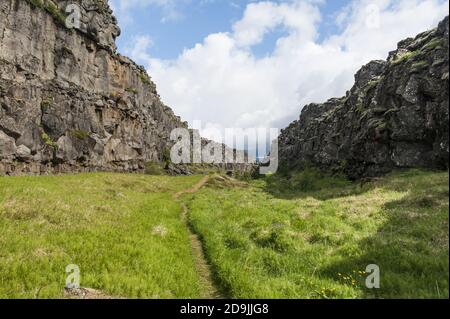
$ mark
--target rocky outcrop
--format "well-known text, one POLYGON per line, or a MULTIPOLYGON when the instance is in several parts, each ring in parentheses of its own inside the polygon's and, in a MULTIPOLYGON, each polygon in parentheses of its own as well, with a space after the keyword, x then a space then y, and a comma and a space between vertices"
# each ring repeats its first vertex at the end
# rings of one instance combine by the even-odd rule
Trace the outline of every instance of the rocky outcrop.
POLYGON ((115 171, 143 171, 146 161, 161 161, 171 145, 170 132, 176 127, 188 127, 160 100, 155 86, 143 68, 137 65, 127 58, 116 53, 115 38, 121 33, 106 0, 76 0, 82 10, 81 23, 78 29, 68 29, 63 22, 65 5, 75 1, 27 0, 0 0, 0 174, 36 174, 81 171, 110 170, 115 171))
POLYGON ((372 61, 361 69, 355 76, 355 84, 345 97, 332 99, 322 104, 311 104, 304 107, 299 120, 294 122, 282 132, 279 138, 280 167, 287 169, 310 163, 323 169, 344 172, 351 178, 379 175, 390 171, 395 168, 409 168, 414 167, 448 169, 449 151, 449 24, 448 17, 435 29, 421 34, 414 38, 406 39, 398 44, 398 49, 390 53, 387 61, 372 61))

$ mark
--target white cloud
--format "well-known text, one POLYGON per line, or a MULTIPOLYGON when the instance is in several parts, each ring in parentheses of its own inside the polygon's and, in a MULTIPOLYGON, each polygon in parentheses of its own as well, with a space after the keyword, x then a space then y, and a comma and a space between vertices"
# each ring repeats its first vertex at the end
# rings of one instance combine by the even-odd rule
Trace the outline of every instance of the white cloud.
POLYGON ((176 113, 192 124, 194 120, 199 120, 211 127, 283 127, 298 117, 302 106, 312 102, 322 102, 329 98, 343 95, 352 86, 354 73, 363 65, 374 59, 385 59, 389 51, 395 49, 398 41, 435 26, 448 12, 448 1, 430 0, 356 0, 336 15, 336 29, 339 34, 327 38, 319 42, 317 38, 321 21, 319 8, 321 1, 294 0, 285 3, 261 2, 248 4, 243 18, 232 26, 232 32, 211 34, 192 48, 184 50, 175 60, 161 60, 152 58, 149 52, 150 38, 136 38, 134 48, 129 51, 132 57, 147 66, 164 101, 174 109, 176 113), (251 47, 263 41, 265 35, 276 27, 285 28, 287 35, 279 38, 273 52, 266 57, 258 58, 252 52, 251 47))
POLYGON ((153 44, 153 43, 152 39, 148 36, 146 35, 142 35, 144 36, 137 36, 133 37, 133 47, 125 50, 125 54, 126 54, 132 57, 137 61, 148 61, 150 60, 150 56, 148 53, 148 51, 153 44))
POLYGON ((234 35, 233 36, 237 45, 246 46, 254 45, 260 43, 265 35, 274 28, 280 25, 288 29, 291 34, 301 35, 306 40, 312 39, 316 34, 315 24, 320 20, 320 14, 318 8, 307 2, 298 2, 277 4, 273 2, 261 2, 249 4, 245 10, 244 17, 233 26, 234 35))

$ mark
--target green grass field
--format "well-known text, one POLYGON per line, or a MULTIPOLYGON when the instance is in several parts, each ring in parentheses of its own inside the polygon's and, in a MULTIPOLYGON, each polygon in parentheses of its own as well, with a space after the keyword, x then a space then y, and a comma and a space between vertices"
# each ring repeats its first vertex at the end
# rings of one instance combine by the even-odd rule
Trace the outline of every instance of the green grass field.
POLYGON ((71 176, 39 177, 0 177, 0 297, 17 298, 63 298, 66 275, 65 268, 68 264, 76 264, 81 268, 81 286, 99 289, 109 295, 118 297, 167 298, 198 297, 200 293, 199 280, 194 268, 190 245, 186 228, 180 219, 181 209, 179 204, 173 201, 173 194, 194 184, 202 177, 167 177, 113 174, 84 174, 71 176))
POLYGON ((298 174, 289 179, 273 177, 252 182, 246 187, 222 188, 220 183, 212 183, 211 187, 201 190, 190 202, 191 222, 196 230, 203 238, 210 261, 214 268, 217 280, 226 290, 230 297, 241 298, 448 298, 449 271, 448 264, 449 252, 448 239, 449 203, 448 174, 413 171, 394 174, 371 183, 352 183, 339 179, 325 179, 310 173, 298 174), (370 290, 365 288, 366 268, 370 264, 379 265, 381 273, 381 289, 370 290), (301 191, 309 187, 315 191, 301 191))
MULTIPOLYGON (((397 173, 366 183, 352 183, 342 179, 321 177, 307 172, 288 177, 273 176, 244 183, 213 176, 206 185, 196 193, 182 195, 180 200, 187 204, 189 223, 201 239, 218 288, 230 298, 448 298, 448 237, 449 203, 448 172, 427 172, 411 170, 397 173), (369 290, 364 287, 365 276, 363 272, 368 264, 378 264, 381 271, 381 289, 369 290)), ((189 229, 183 221, 181 204, 174 200, 174 194, 194 186, 203 176, 176 177, 99 173, 48 177, 0 177, 0 298, 63 298, 67 264, 77 264, 81 269, 81 286, 98 289, 108 296, 142 298, 196 298, 204 296, 202 284, 191 245, 189 229)))

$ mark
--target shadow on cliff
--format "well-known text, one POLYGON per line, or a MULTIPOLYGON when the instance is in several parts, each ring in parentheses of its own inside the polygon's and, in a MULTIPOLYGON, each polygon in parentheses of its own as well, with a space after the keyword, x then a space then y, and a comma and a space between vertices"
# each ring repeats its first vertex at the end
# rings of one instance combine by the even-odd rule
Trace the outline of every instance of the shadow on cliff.
POLYGON ((392 190, 407 192, 403 198, 385 203, 380 209, 387 219, 372 236, 350 244, 336 247, 335 253, 337 261, 322 268, 319 272, 321 276, 330 278, 338 282, 345 283, 358 290, 363 298, 448 298, 449 271, 448 212, 449 198, 448 175, 442 174, 423 174, 416 178, 395 181, 382 186, 392 190), (380 269, 381 289, 366 289, 365 282, 367 274, 361 274, 360 271, 365 271, 367 266, 373 264, 378 265, 380 269), (361 256, 351 252, 364 252, 361 256))

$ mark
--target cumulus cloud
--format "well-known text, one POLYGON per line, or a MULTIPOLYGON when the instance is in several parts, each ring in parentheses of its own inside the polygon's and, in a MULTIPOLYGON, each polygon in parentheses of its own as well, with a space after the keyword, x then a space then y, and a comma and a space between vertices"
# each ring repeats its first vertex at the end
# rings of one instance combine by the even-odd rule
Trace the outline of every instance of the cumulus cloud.
POLYGON ((194 120, 200 120, 210 128, 243 127, 283 127, 298 117, 303 105, 313 102, 322 102, 329 98, 342 95, 352 86, 354 73, 364 64, 374 59, 384 59, 400 40, 436 26, 439 20, 448 14, 448 0, 355 0, 335 15, 336 34, 320 40, 320 27, 324 22, 320 11, 323 1, 311 0, 294 0, 282 3, 268 1, 248 3, 242 18, 231 26, 230 32, 209 34, 202 42, 183 52, 174 60, 162 60, 151 57, 151 40, 147 37, 137 37, 127 53, 145 65, 153 78, 164 101, 173 108, 175 112, 192 124, 194 120), (259 58, 252 52, 252 48, 263 41, 267 34, 280 27, 287 31, 277 41, 272 53, 259 58))
POLYGON ((315 25, 320 19, 320 13, 317 7, 313 6, 309 2, 286 3, 279 4, 272 2, 260 2, 258 3, 252 3, 248 5, 245 11, 244 16, 241 20, 234 24, 233 29, 234 33, 233 36, 237 46, 249 46, 257 44, 261 42, 266 34, 276 27, 281 25, 288 30, 292 34, 302 35, 305 41, 314 38, 317 32, 315 25))

